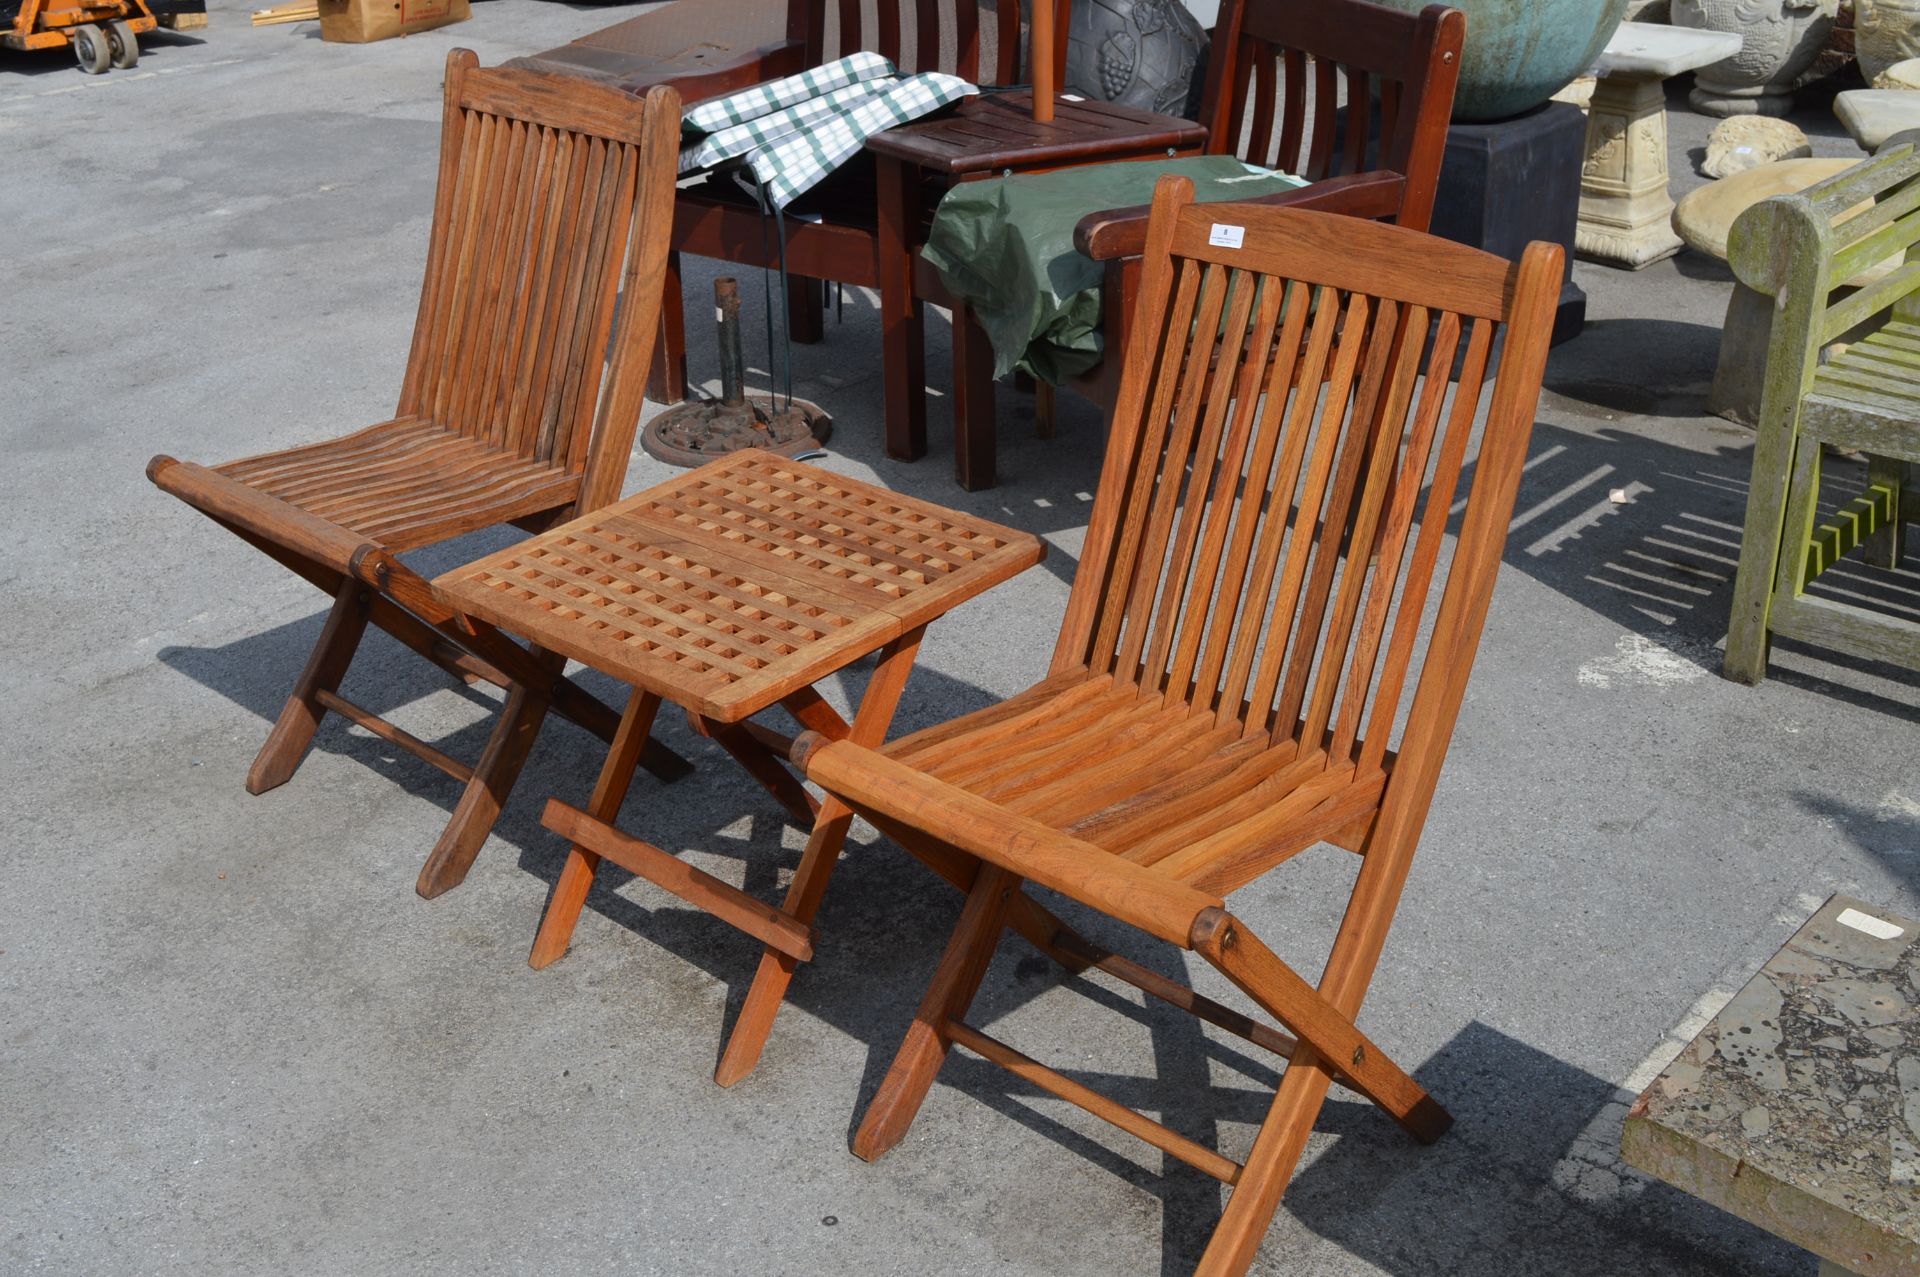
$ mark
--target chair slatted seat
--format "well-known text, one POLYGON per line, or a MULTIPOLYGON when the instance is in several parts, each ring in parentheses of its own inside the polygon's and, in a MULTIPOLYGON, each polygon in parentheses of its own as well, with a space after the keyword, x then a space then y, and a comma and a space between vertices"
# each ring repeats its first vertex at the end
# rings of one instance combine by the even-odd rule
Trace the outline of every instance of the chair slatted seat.
MULTIPOLYGON (((317 645, 247 777, 248 791, 259 794, 291 779, 327 712, 338 713, 461 780, 466 788, 416 884, 421 895, 436 896, 462 880, 498 816, 549 708, 610 739, 620 716, 562 676, 563 659, 469 627, 436 589, 394 556, 500 523, 536 529, 600 507, 617 497, 625 476, 658 319, 671 219, 680 100, 670 88, 655 89, 642 99, 570 76, 480 67, 471 51, 455 50, 448 57, 439 173, 427 267, 396 417, 339 438, 208 467, 157 455, 147 469, 153 481, 333 596, 334 604, 317 645), (468 767, 343 697, 338 689, 368 624, 376 625, 454 675, 506 688, 507 699, 478 762, 468 767)), ((685 774, 685 761, 648 739, 642 759, 662 779, 685 774)))
POLYGON ((1373 1100, 1422 1141, 1439 1137, 1452 1119, 1354 1023, 1382 950, 1437 783, 1488 609, 1538 400, 1565 258, 1557 246, 1534 244, 1518 265, 1401 227, 1259 204, 1194 204, 1190 181, 1163 178, 1153 204, 1140 299, 1091 524, 1048 677, 1020 696, 875 749, 803 734, 792 750, 808 777, 968 891, 967 903, 909 1030, 853 1141, 856 1154, 873 1159, 901 1140, 955 1043, 1235 1186, 1198 1271, 1237 1275, 1249 1267, 1331 1084, 1338 1082, 1373 1100), (1289 1060, 1248 1159, 1240 1165, 1023 1054, 966 1017, 1005 927, 1077 972, 1093 966, 1289 1060), (1322 841, 1358 854, 1345 918, 1316 988, 1264 945, 1225 898, 1322 841), (1227 1008, 1078 936, 1023 890, 1030 883, 1061 893, 1161 940, 1198 953, 1289 1032, 1227 1008))
POLYGON ((215 466, 215 471, 400 552, 478 529, 526 518, 575 502, 582 477, 554 463, 525 458, 418 418, 384 423, 339 439, 215 466))

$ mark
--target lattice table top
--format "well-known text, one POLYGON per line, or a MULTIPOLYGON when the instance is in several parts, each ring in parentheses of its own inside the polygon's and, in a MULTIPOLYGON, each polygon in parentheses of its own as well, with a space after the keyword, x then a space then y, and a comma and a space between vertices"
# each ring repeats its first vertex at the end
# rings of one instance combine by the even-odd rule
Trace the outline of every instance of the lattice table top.
POLYGON ((738 722, 1040 561, 1045 549, 1037 537, 757 450, 729 456, 446 574, 435 583, 456 606, 488 622, 715 720, 738 722))

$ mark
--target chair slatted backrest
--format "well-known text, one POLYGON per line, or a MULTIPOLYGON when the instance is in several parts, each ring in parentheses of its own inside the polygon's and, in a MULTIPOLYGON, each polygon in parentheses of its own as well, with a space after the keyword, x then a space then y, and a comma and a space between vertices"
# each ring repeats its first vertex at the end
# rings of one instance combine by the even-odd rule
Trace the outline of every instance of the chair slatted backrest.
POLYGON ((585 80, 515 69, 479 68, 473 53, 457 49, 448 60, 440 171, 429 257, 398 415, 422 418, 526 458, 584 473, 581 508, 593 508, 617 495, 639 414, 655 325, 624 318, 653 316, 658 308, 670 227, 680 101, 671 88, 655 88, 642 100, 585 80), (624 275, 623 324, 609 356, 609 338, 624 275))
MULTIPOLYGON (((1022 81, 1023 18, 1021 0, 797 0, 813 9, 807 28, 807 64, 814 65, 858 51, 878 52, 907 72, 940 71, 982 84, 1011 84, 1022 81)), ((1065 32, 1072 0, 1054 0, 1056 32, 1065 32)), ((1065 59, 1066 40, 1057 40, 1055 82, 1059 83, 1065 59)))
POLYGON ((1209 149, 1316 181, 1381 167, 1408 176, 1408 194, 1398 222, 1422 231, 1428 226, 1458 73, 1466 20, 1459 11, 1432 5, 1416 15, 1362 0, 1227 0, 1216 28, 1201 117, 1210 129, 1209 149))
POLYGON ((1157 192, 1143 288, 1097 502, 1054 664, 1056 673, 1084 666, 1239 724, 1362 778, 1383 769, 1408 688, 1417 688, 1400 749, 1435 741, 1443 754, 1492 585, 1539 392, 1562 260, 1558 249, 1536 244, 1519 265, 1409 230, 1325 214, 1252 206, 1190 205, 1191 185, 1170 177, 1157 192), (1467 475, 1476 412, 1493 386, 1485 437, 1467 475), (1455 510, 1466 511, 1449 567, 1442 569, 1443 533, 1455 510), (1212 245, 1218 223, 1239 227, 1243 248, 1212 245), (1431 600, 1439 610, 1430 630, 1422 627, 1431 600))

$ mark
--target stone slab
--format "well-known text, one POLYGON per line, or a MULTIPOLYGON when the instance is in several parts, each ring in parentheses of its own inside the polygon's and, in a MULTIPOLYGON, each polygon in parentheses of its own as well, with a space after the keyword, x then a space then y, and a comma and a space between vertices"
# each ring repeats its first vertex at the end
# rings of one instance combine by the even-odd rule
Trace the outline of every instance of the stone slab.
POLYGON ((1920 1270, 1920 922, 1838 894, 1821 907, 1637 1099, 1625 1124, 1621 1150, 1628 1163, 1864 1277, 1909 1277, 1920 1270))
POLYGON ((1862 89, 1843 92, 1836 96, 1834 106, 1836 116, 1860 145, 1870 151, 1876 151, 1895 133, 1920 126, 1920 91, 1895 89, 1862 89))
POLYGON ((1741 50, 1745 38, 1737 33, 1708 31, 1641 22, 1623 22, 1600 56, 1593 73, 1601 78, 1614 75, 1663 79, 1729 58, 1741 50))
POLYGON ((1763 165, 1695 189, 1679 201, 1672 218, 1674 230, 1690 248, 1725 261, 1729 232, 1741 213, 1753 205, 1773 196, 1798 192, 1847 170, 1859 159, 1809 158, 1786 160, 1763 165))

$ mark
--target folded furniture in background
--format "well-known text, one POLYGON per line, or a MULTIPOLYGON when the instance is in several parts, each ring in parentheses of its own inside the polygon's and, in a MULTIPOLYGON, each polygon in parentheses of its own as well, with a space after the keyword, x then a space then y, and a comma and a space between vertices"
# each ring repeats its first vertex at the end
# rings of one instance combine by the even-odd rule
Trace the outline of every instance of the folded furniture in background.
POLYGON ((793 748, 809 778, 921 856, 975 858, 967 904, 911 1026, 853 1141, 870 1160, 903 1138, 951 1047, 957 1043, 1235 1187, 1199 1271, 1240 1274, 1250 1265, 1330 1086, 1337 1082, 1371 1099, 1423 1141, 1443 1133, 1449 1116, 1356 1026, 1436 786, 1491 598, 1537 404, 1565 256, 1557 246, 1533 245, 1518 264, 1402 228, 1316 213, 1237 204, 1193 204, 1190 182, 1165 178, 1153 205, 1134 327, 1094 511, 1049 676, 1024 694, 877 749, 809 734, 793 748), (1244 1166, 1104 1097, 994 1038, 965 1018, 1005 926, 1077 971, 1092 965, 1290 1060, 1244 1166), (1226 909, 1225 898, 1320 842, 1359 856, 1345 917, 1316 989, 1226 909), (1074 935, 1022 889, 1030 880, 1203 957, 1294 1036, 1221 1005, 1074 935), (1466 464, 1488 381, 1493 387, 1476 458, 1466 464), (1464 511, 1450 555, 1443 547, 1452 511, 1464 511))
MULTIPOLYGON (((671 89, 655 89, 642 100, 579 79, 478 66, 474 53, 456 49, 448 57, 440 169, 425 282, 395 418, 341 438, 209 467, 157 456, 148 467, 152 480, 335 598, 321 637, 246 780, 255 795, 291 779, 326 712, 337 712, 465 782, 465 791, 419 878, 418 891, 431 897, 461 881, 492 827, 550 708, 610 739, 619 715, 562 677, 563 658, 472 631, 396 555, 501 523, 537 529, 607 504, 623 484, 658 319, 679 133, 680 100, 671 89), (367 625, 372 623, 458 677, 488 681, 507 690, 505 705, 478 762, 470 768, 340 696, 338 689, 367 625), (625 284, 616 329, 614 299, 625 284)), ((685 762, 650 740, 642 759, 663 780, 685 773, 685 762)))

